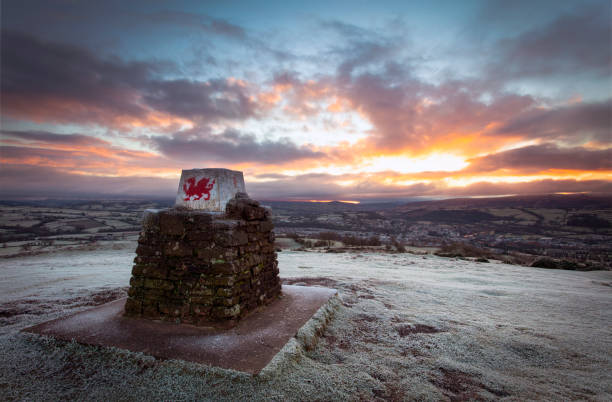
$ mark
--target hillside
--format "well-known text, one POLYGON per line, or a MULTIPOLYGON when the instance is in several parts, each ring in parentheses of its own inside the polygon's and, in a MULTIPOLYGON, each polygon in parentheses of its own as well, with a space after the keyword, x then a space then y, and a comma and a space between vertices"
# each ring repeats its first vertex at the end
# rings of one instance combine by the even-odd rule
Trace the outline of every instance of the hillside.
POLYGON ((0 261, 0 269, 5 280, 0 283, 0 392, 4 399, 51 400, 81 399, 103 400, 180 400, 184 399, 241 400, 500 400, 610 400, 612 396, 612 331, 609 324, 612 320, 612 272, 577 272, 528 268, 497 263, 483 264, 470 261, 406 254, 344 254, 279 252, 280 274, 286 284, 337 287, 342 303, 314 349, 302 349, 283 364, 272 378, 257 378, 200 365, 168 360, 157 360, 143 354, 55 341, 17 332, 24 327, 75 312, 122 296, 129 281, 134 247, 117 250, 93 250, 89 252, 60 252, 46 256, 23 257, 0 261))
POLYGON ((422 208, 429 209, 477 208, 532 208, 555 209, 589 209, 596 210, 610 208, 612 205, 612 195, 572 194, 546 194, 544 195, 512 196, 502 197, 474 198, 458 198, 442 200, 418 201, 397 207, 394 211, 403 212, 422 208))

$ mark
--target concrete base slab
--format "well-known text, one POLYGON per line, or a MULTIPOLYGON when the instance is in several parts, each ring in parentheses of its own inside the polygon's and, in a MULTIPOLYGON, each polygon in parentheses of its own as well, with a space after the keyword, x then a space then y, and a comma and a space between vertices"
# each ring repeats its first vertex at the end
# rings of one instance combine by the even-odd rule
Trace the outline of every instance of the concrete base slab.
POLYGON ((176 324, 122 316, 126 297, 89 310, 24 329, 23 331, 48 336, 67 341, 74 340, 80 343, 101 346, 110 346, 151 355, 160 358, 177 359, 255 374, 259 373, 319 310, 324 310, 326 305, 337 295, 336 289, 283 285, 282 290, 282 297, 268 305, 261 311, 253 313, 242 320, 232 329, 225 329, 176 324))

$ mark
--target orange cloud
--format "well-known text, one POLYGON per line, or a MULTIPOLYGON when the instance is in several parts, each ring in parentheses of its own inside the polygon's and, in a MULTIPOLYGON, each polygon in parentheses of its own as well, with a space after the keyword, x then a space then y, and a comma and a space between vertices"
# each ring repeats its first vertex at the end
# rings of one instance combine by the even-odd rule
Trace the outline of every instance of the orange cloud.
POLYGON ((36 102, 32 102, 30 98, 18 95, 6 95, 3 104, 3 114, 6 116, 29 121, 41 124, 49 122, 53 123, 90 124, 96 122, 110 128, 129 131, 140 128, 147 128, 165 131, 171 131, 194 127, 194 121, 155 110, 145 106, 139 106, 139 113, 123 113, 119 110, 110 110, 92 105, 68 99, 41 96, 36 102))

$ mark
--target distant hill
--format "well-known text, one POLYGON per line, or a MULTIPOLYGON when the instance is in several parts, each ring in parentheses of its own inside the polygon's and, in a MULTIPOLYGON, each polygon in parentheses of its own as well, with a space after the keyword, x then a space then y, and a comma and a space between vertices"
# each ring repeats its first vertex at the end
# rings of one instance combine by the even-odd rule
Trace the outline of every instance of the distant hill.
POLYGON ((275 210, 299 211, 307 213, 330 213, 353 212, 378 211, 396 208, 402 204, 395 202, 369 203, 356 204, 337 201, 325 202, 290 201, 271 201, 261 200, 261 204, 268 206, 275 210))
POLYGON ((612 195, 570 194, 547 194, 545 195, 513 196, 503 197, 479 198, 462 198, 414 202, 394 208, 391 212, 406 212, 413 211, 417 209, 440 210, 449 209, 469 209, 492 208, 533 208, 556 209, 606 209, 612 207, 612 195))

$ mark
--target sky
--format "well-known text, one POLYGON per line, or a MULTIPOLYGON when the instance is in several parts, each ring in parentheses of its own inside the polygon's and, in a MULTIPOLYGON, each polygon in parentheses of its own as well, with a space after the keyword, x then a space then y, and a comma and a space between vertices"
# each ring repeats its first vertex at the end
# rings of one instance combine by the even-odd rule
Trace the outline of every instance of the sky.
POLYGON ((221 167, 243 171, 248 193, 257 199, 374 201, 426 197, 484 196, 554 193, 612 193, 612 64, 611 1, 599 1, 299 1, 8 1, 1 1, 0 76, 0 198, 39 197, 174 197, 182 169, 221 167))

